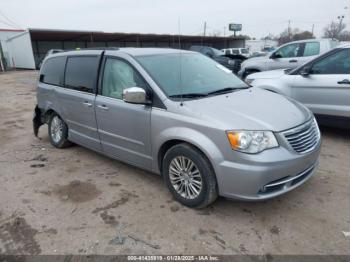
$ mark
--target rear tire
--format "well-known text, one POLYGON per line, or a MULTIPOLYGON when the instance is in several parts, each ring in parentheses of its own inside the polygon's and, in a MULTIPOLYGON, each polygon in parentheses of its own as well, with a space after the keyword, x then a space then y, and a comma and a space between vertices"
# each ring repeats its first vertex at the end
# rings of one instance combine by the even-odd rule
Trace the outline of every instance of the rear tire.
POLYGON ((53 112, 50 116, 48 126, 48 134, 52 145, 57 148, 65 148, 71 146, 71 142, 69 141, 68 140, 68 127, 58 114, 54 113, 53 112))
POLYGON ((167 151, 163 159, 162 166, 162 173, 168 188, 176 200, 182 204, 189 207, 202 208, 207 206, 214 202, 218 196, 217 183, 214 171, 209 161, 203 153, 191 145, 185 143, 181 143, 174 146, 167 151))

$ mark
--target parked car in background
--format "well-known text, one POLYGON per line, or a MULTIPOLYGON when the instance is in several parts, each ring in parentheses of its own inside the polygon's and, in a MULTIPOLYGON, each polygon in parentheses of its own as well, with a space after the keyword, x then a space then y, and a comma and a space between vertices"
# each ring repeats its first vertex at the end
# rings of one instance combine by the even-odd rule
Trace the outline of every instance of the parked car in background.
POLYGON ((337 40, 327 39, 312 39, 308 40, 304 40, 292 42, 281 46, 270 54, 268 56, 252 58, 245 61, 241 64, 241 68, 238 75, 244 79, 245 79, 247 75, 258 72, 279 69, 291 68, 295 68, 311 60, 317 56, 326 52, 332 49, 337 46, 339 42, 337 40))
POLYGON ((244 57, 240 58, 234 58, 229 55, 227 55, 223 52, 217 49, 211 47, 203 46, 191 46, 190 50, 193 51, 198 52, 204 55, 209 57, 215 61, 219 63, 229 69, 234 73, 238 73, 238 71, 241 65, 243 59, 245 59, 244 57))
POLYGON ((65 51, 61 49, 51 49, 46 52, 48 53, 46 53, 44 58, 39 62, 37 70, 38 69, 40 69, 43 61, 47 56, 61 52, 65 51))
POLYGON ((350 45, 338 47, 294 70, 276 70, 252 74, 247 77, 246 81, 255 87, 259 87, 270 91, 288 96, 304 104, 315 114, 322 124, 331 125, 350 128, 350 45))
POLYGON ((229 48, 225 49, 221 49, 222 53, 223 51, 225 55, 240 55, 245 57, 248 58, 250 57, 250 53, 248 49, 246 48, 229 48))
POLYGON ((119 160, 162 175, 170 191, 179 202, 190 207, 205 207, 219 196, 249 200, 264 200, 283 194, 300 186, 314 174, 317 166, 321 141, 320 133, 311 111, 302 105, 285 97, 257 88, 251 88, 226 68, 200 53, 170 49, 124 48, 119 50, 86 50, 63 52, 47 57, 41 67, 37 91, 37 105, 33 122, 34 132, 37 136, 40 125, 47 123, 49 139, 54 147, 65 148, 73 142, 119 160), (309 134, 306 138, 300 134, 309 134))

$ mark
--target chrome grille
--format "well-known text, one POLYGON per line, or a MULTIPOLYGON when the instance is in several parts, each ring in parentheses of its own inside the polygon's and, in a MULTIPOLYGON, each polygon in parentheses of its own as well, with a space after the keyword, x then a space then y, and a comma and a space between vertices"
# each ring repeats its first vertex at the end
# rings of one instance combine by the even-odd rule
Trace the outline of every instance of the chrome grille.
POLYGON ((311 151, 315 148, 318 143, 320 139, 320 132, 317 123, 315 119, 312 119, 312 120, 300 126, 284 132, 283 134, 295 152, 300 153, 306 153, 311 151))

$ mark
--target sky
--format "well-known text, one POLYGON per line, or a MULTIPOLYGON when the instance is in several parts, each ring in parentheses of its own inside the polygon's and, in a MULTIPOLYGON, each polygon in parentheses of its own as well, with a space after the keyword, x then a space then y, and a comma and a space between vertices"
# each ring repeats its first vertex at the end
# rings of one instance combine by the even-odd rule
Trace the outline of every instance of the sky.
POLYGON ((92 0, 0 0, 0 28, 38 28, 105 31, 105 32, 148 33, 180 34, 197 35, 203 34, 205 21, 207 25, 207 34, 219 32, 223 35, 233 34, 228 31, 228 23, 240 23, 243 27, 242 34, 257 38, 263 37, 269 34, 276 35, 288 27, 289 19, 292 28, 296 27, 302 29, 311 31, 314 23, 314 32, 316 36, 321 37, 325 26, 340 15, 345 15, 344 22, 350 26, 350 0, 220 0, 92 0))

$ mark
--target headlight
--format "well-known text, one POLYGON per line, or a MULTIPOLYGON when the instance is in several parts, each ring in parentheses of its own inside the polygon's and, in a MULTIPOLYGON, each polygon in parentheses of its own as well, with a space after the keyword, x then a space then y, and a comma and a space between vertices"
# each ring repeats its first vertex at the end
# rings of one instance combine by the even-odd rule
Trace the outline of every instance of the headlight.
POLYGON ((241 152, 248 153, 258 153, 271 148, 278 147, 278 143, 274 135, 271 131, 227 131, 227 136, 232 148, 233 149, 241 152))
POLYGON ((235 60, 228 60, 228 64, 230 65, 234 65, 235 64, 235 60))

